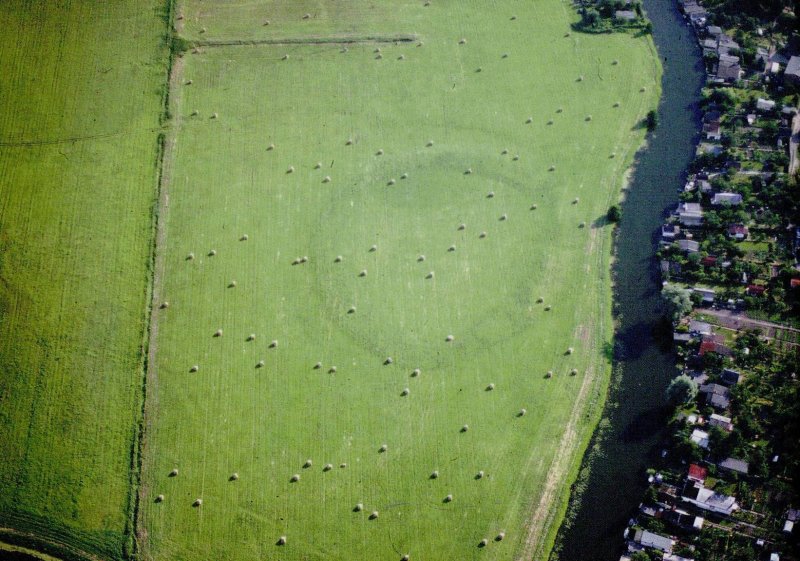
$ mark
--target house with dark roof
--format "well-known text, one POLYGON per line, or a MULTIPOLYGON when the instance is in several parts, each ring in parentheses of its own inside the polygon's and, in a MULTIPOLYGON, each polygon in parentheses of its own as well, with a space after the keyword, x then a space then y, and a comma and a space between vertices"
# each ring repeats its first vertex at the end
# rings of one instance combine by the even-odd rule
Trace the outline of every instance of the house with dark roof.
POLYGON ((718 410, 725 410, 729 408, 730 404, 730 391, 727 387, 714 383, 700 386, 699 393, 703 395, 706 403, 718 410))
POLYGON ((719 141, 722 137, 721 126, 720 121, 713 121, 707 122, 703 125, 703 132, 708 140, 714 140, 719 141))
POLYGON ((676 242, 680 250, 686 253, 695 253, 699 252, 700 248, 700 244, 698 241, 687 239, 681 239, 676 242))
POLYGON ((741 373, 732 369, 724 368, 721 374, 721 381, 724 385, 731 386, 738 384, 741 379, 741 373))
POLYGON ((784 73, 784 77, 786 81, 792 84, 800 85, 800 56, 792 56, 789 60, 786 66, 784 73))
POLYGON ((730 238, 740 241, 747 239, 749 232, 748 227, 742 224, 730 224, 727 229, 727 233, 730 238))
POLYGON ((738 57, 733 57, 721 55, 718 64, 716 75, 720 79, 730 83, 740 79, 742 72, 738 57))
POLYGON ((637 529, 633 541, 646 548, 651 548, 659 550, 665 553, 671 553, 675 543, 673 539, 641 529, 637 529))
POLYGON ((737 193, 723 192, 718 192, 720 193, 715 193, 711 201, 711 204, 716 206, 721 205, 729 205, 733 206, 740 205, 743 200, 742 195, 737 193))
POLYGON ((764 294, 766 290, 766 287, 761 285, 749 284, 746 290, 747 294, 751 296, 760 296, 764 294))
POLYGON ((729 432, 733 431, 733 425, 730 417, 728 417, 714 413, 709 417, 708 424, 711 426, 716 426, 721 428, 729 432))

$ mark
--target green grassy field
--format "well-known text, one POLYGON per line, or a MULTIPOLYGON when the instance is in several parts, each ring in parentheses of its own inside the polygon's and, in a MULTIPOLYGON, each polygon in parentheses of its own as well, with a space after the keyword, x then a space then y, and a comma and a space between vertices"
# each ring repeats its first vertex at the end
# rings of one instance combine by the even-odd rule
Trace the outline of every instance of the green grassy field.
POLYGON ((602 218, 619 193, 624 171, 645 134, 638 124, 656 101, 660 71, 648 37, 566 35, 575 16, 569 4, 556 1, 515 2, 499 7, 481 2, 380 2, 367 12, 333 1, 183 4, 178 28, 192 40, 261 41, 265 44, 203 48, 182 58, 173 96, 174 144, 168 162, 157 300, 170 304, 156 313, 155 363, 149 375, 142 519, 145 557, 156 559, 400 559, 542 558, 551 544, 581 452, 597 418, 609 374, 602 350, 611 337, 609 274, 610 230, 602 218), (356 38, 416 34, 418 42, 334 44, 345 34, 356 38))
POLYGON ((157 133, 166 65, 163 7, 158 2, 96 3, 32 3, 12 0, 0 4, 0 23, 6 40, 0 42, 0 89, 3 104, 0 113, 0 528, 9 527, 113 558, 122 556, 131 504, 131 451, 141 410, 142 375, 140 349, 143 338, 157 158, 157 133))

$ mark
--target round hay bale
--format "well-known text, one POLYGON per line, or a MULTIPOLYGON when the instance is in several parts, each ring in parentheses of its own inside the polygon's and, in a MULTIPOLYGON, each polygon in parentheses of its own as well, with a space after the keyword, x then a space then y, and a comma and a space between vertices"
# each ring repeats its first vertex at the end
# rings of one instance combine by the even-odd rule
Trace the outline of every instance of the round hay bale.
POLYGON ((378 511, 374 511, 369 515, 369 519, 372 520, 378 519, 379 515, 378 511))
POLYGON ((293 266, 301 264, 301 259, 299 258, 295 258, 292 262, 292 264, 293 266))
POLYGON ((256 339, 256 335, 253 333, 251 333, 246 339, 247 342, 251 342, 255 340, 256 339))
POLYGON ((363 511, 364 507, 365 506, 361 503, 358 503, 354 506, 353 511, 355 512, 359 512, 363 511))
POLYGON ((469 429, 469 425, 467 424, 463 424, 460 430, 460 432, 464 433, 468 431, 469 429))
POLYGON ((403 61, 401 60, 405 60, 405 56, 401 54, 398 58, 398 60, 403 61))
POLYGON ((337 367, 335 366, 331 366, 328 371, 331 374, 333 374, 337 372, 337 367))
POLYGON ((367 275, 367 271, 368 270, 364 269, 360 271, 359 276, 360 277, 366 277, 367 275))
POLYGON ((265 365, 265 361, 263 360, 259 360, 256 365, 256 368, 259 369, 264 367, 265 365))
POLYGON ((483 548, 487 546, 488 544, 488 539, 484 538, 478 543, 478 547, 481 548, 483 548))
POLYGON ((509 151, 508 149, 504 149, 501 151, 501 155, 506 155, 510 152, 509 151))
POLYGON ((378 247, 376 244, 370 245, 369 252, 373 252, 377 251, 378 247))
POLYGON ((559 107, 556 111, 556 113, 561 113, 563 112, 563 108, 559 107))
POLYGON ((509 53, 503 53, 501 56, 501 58, 505 59, 509 57, 509 53))
POLYGON ((520 158, 519 154, 515 154, 512 159, 512 161, 518 161, 520 158))
POLYGON ((570 375, 572 376, 576 376, 578 374, 578 370, 574 368, 570 371, 570 375))
POLYGON ((574 348, 573 347, 569 347, 564 354, 569 355, 573 354, 574 350, 574 348))
POLYGON ((338 263, 342 262, 343 258, 341 255, 337 255, 334 260, 334 263, 338 263))
POLYGON ((588 122, 592 120, 592 116, 590 115, 588 115, 585 117, 585 121, 588 122))
POLYGON ((276 144, 272 143, 268 145, 267 150, 267 151, 271 151, 275 149, 275 145, 276 144))
POLYGON ((616 59, 615 58, 612 62, 612 65, 618 65, 619 63, 620 62, 616 59))
POLYGON ((581 74, 576 80, 578 82, 582 82, 584 78, 581 74))
POLYGON ((218 118, 218 114, 215 112, 213 113, 212 114, 210 118, 212 119, 216 119, 218 118))
POLYGON ((293 173, 295 170, 294 166, 289 166, 287 169, 286 173, 289 174, 293 173))
POLYGON ((550 311, 552 308, 552 306, 550 305, 546 305, 548 306, 545 306, 544 310, 546 311, 550 311))
POLYGON ((543 303, 544 301, 544 297, 541 296, 537 298, 536 303, 543 303))
POLYGON ((553 372, 554 371, 550 370, 546 372, 545 377, 546 378, 552 378, 553 374, 553 372))
POLYGON ((284 54, 282 58, 282 60, 286 61, 287 60, 290 58, 289 54, 284 54))
POLYGON ((456 250, 456 246, 454 245, 450 245, 447 251, 450 252, 454 252, 456 250))
POLYGON ((330 183, 331 181, 331 177, 329 176, 325 176, 322 181, 322 183, 330 183))
POLYGON ((286 545, 287 541, 287 540, 286 536, 280 536, 276 543, 277 543, 278 546, 282 546, 286 545))
POLYGON ((516 15, 512 15, 510 19, 513 21, 517 19, 517 16, 516 15))
POLYGON ((586 222, 583 222, 583 221, 579 223, 579 228, 585 228, 586 224, 586 222))
POLYGON ((417 259, 418 262, 422 262, 425 261, 426 257, 425 255, 419 255, 417 259))
POLYGON ((609 155, 609 159, 614 159, 616 157, 616 153, 614 152, 613 152, 609 155))
POLYGON ((342 469, 348 468, 347 467, 347 463, 341 463, 339 467, 342 469))
POLYGON ((421 374, 421 370, 418 368, 417 368, 413 370, 411 374, 411 377, 417 377, 421 374))
POLYGON ((168 301, 164 301, 160 304, 160 308, 162 309, 166 309, 169 308, 169 304, 170 305, 168 301))
POLYGON ((187 260, 192 260, 195 258, 195 254, 192 252, 191 252, 187 254, 186 259, 187 260))
POLYGON ((506 532, 502 531, 495 537, 495 541, 497 542, 502 541, 505 537, 505 533, 506 532))
POLYGON ((401 180, 404 180, 408 178, 408 173, 404 173, 400 176, 401 180))
POLYGON ((191 85, 193 84, 193 80, 190 79, 185 81, 185 85, 191 85))
POLYGON ((235 472, 231 474, 229 478, 229 481, 237 481, 239 478, 239 474, 236 472, 235 472))
POLYGON ((382 149, 380 149, 376 152, 376 156, 380 156, 384 155, 384 150, 382 149))
POLYGON ((330 471, 333 469, 333 465, 329 463, 328 463, 323 467, 323 471, 326 472, 330 471))
POLYGON ((354 142, 352 138, 348 138, 346 142, 346 145, 349 146, 353 145, 354 142))
POLYGON ((278 340, 272 340, 269 345, 269 348, 277 348, 278 346, 278 340))
POLYGON ((467 43, 467 39, 465 38, 461 38, 458 43, 461 45, 463 45, 467 43))
POLYGON ((454 336, 452 335, 447 335, 445 339, 445 341, 449 343, 454 341, 454 336))
POLYGON ((155 499, 156 504, 157 503, 160 503, 164 501, 165 499, 164 495, 163 494, 159 494, 155 499))
POLYGON ((435 470, 430 474, 429 478, 432 479, 437 479, 439 476, 439 471, 437 470, 435 470))
POLYGON ((425 276, 426 279, 432 279, 435 277, 435 273, 432 271, 425 276))
POLYGON ((486 388, 486 391, 491 391, 495 389, 495 385, 494 383, 490 383, 486 388))
POLYGON ((639 91, 641 92, 645 92, 646 91, 646 87, 641 87, 639 91))
POLYGON ((169 474, 169 477, 177 477, 179 473, 179 472, 178 468, 174 468, 169 474))
POLYGON ((465 176, 466 175, 472 174, 472 168, 467 168, 464 172, 465 176))
POLYGON ((551 165, 548 170, 548 171, 552 172, 555 171, 556 167, 553 165, 551 165))
POLYGON ((218 329, 214 332, 213 337, 220 337, 223 335, 223 331, 222 329, 218 329))
POLYGON ((466 225, 463 223, 462 223, 458 226, 457 230, 460 231, 462 231, 466 229, 466 225))
POLYGON ((520 409, 517 416, 521 417, 526 415, 527 411, 525 408, 521 408, 523 409, 520 409))
POLYGON ((389 365, 393 364, 393 360, 392 357, 388 357, 384 360, 383 364, 385 365, 389 365))
POLYGON ((320 169, 322 168, 322 164, 321 162, 317 162, 314 166, 314 169, 320 169))
POLYGON ((199 116, 199 110, 196 109, 191 112, 191 116, 199 116))
POLYGON ((531 124, 533 122, 533 118, 532 117, 528 117, 525 122, 527 124, 531 124))
POLYGON ((429 140, 426 145, 426 147, 433 147, 434 145, 434 141, 430 140, 429 140))
POLYGON ((482 71, 482 67, 477 67, 475 71, 477 73, 483 72, 482 71))
POLYGON ((449 503, 453 501, 453 496, 452 494, 447 494, 443 500, 443 503, 449 503))
POLYGON ((313 367, 313 369, 317 370, 322 368, 323 365, 322 362, 316 362, 313 367))
POLYGON ((351 306, 348 310, 347 313, 350 314, 354 314, 356 312, 356 308, 355 306, 351 306))
POLYGON ((373 53, 379 53, 381 52, 381 48, 379 47, 378 47, 373 50, 373 53))
POLYGON ((305 469, 312 467, 313 463, 312 459, 307 459, 303 465, 302 467, 305 469))
POLYGON ((552 119, 547 121, 547 125, 549 126, 554 124, 554 121, 552 119))
POLYGON ((620 107, 620 102, 615 102, 613 105, 614 108, 616 108, 620 107))
POLYGON ((310 19, 311 16, 310 13, 307 13, 303 15, 303 19, 305 20, 310 19))
POLYGON ((216 256, 217 253, 216 250, 213 249, 209 251, 208 256, 211 257, 216 256))
POLYGON ((489 198, 494 198, 495 194, 494 191, 491 191, 487 193, 486 197, 489 198))
POLYGON ((479 238, 482 239, 486 238, 487 237, 487 233, 486 231, 482 231, 479 235, 479 238))
POLYGON ((508 217, 507 218, 507 214, 502 214, 499 219, 501 221, 506 221, 508 217))
POLYGON ((410 556, 409 554, 404 554, 401 558, 400 557, 401 561, 410 561, 410 556))
POLYGON ((532 204, 530 208, 530 210, 536 210, 538 207, 538 205, 536 204, 532 204))
POLYGON ((475 479, 478 480, 482 479, 484 476, 485 475, 483 470, 481 470, 475 475, 475 479))
POLYGON ((300 481, 300 474, 293 474, 290 479, 291 484, 292 483, 295 483, 300 481))
POLYGON ((391 178, 387 183, 387 185, 391 186, 395 185, 396 182, 394 178, 391 178))
POLYGON ((403 397, 405 397, 409 395, 410 394, 410 390, 409 388, 405 388, 401 391, 400 395, 403 397))
POLYGON ((198 507, 202 506, 203 502, 201 498, 197 498, 192 504, 193 507, 198 507))
POLYGON ((190 373, 194 373, 198 372, 199 368, 199 366, 198 365, 194 365, 190 367, 189 371, 190 373))
POLYGON ((388 449, 388 445, 386 444, 382 444, 379 449, 379 453, 385 453, 388 449))

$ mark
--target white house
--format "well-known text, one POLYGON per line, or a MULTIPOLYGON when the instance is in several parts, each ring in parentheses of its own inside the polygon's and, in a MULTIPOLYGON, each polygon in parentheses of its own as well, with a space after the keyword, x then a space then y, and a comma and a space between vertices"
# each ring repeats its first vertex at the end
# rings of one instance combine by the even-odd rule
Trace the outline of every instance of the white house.
POLYGON ((701 226, 703 213, 700 203, 683 202, 679 204, 676 211, 681 224, 688 226, 701 226))
POLYGON ((775 101, 771 100, 767 100, 762 98, 758 98, 756 105, 756 109, 763 112, 772 111, 775 107, 775 101))
POLYGON ((737 193, 722 192, 720 193, 715 193, 711 201, 711 205, 721 205, 725 204, 733 206, 741 204, 743 199, 741 195, 737 193))
POLYGON ((728 516, 740 508, 734 497, 720 494, 704 487, 700 484, 695 483, 686 486, 681 499, 707 511, 728 516))

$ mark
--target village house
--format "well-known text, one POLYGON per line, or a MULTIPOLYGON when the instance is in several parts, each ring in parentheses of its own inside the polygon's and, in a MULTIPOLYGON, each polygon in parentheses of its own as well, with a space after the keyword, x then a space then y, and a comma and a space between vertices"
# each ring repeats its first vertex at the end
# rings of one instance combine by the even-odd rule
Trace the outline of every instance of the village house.
POLYGON ((786 66, 784 73, 784 78, 788 83, 796 85, 800 85, 800 56, 792 56, 789 60, 786 66))
POLYGON ((696 241, 688 239, 682 239, 677 241, 677 244, 680 250, 686 253, 695 253, 699 252, 700 248, 700 244, 696 241))
POLYGON ((737 193, 722 192, 718 193, 715 193, 711 201, 711 204, 716 206, 723 205, 729 205, 733 206, 740 205, 743 200, 741 195, 737 193))
POLYGON ((635 533, 633 541, 641 545, 642 547, 656 549, 666 553, 671 553, 675 545, 675 541, 668 537, 657 534, 641 529, 637 529, 635 533))
POLYGON ((689 323, 689 332, 700 336, 713 335, 713 328, 711 324, 697 320, 692 319, 689 323))
POLYGON ((730 405, 730 390, 726 387, 715 383, 703 385, 699 389, 699 393, 704 395, 705 403, 719 410, 726 410, 730 405))
POLYGON ((696 293, 701 296, 701 300, 704 304, 709 305, 714 303, 716 297, 716 293, 714 289, 702 287, 696 287, 692 289, 694 293, 696 293))
POLYGON ((775 106, 775 101, 771 100, 767 100, 762 98, 758 98, 756 104, 756 109, 761 112, 768 112, 774 110, 775 106))
POLYGON ((704 123, 703 128, 703 132, 708 140, 713 140, 720 141, 722 137, 720 121, 713 121, 704 123))
POLYGON ((700 447, 707 450, 709 447, 709 435, 707 432, 700 429, 694 429, 689 439, 700 447))
POLYGON ((748 227, 742 224, 732 224, 728 226, 727 231, 729 237, 738 241, 741 241, 747 239, 749 232, 748 227))
POLYGON ((703 212, 700 203, 683 202, 679 204, 676 210, 676 213, 681 224, 685 226, 700 226, 702 223, 703 212))
POLYGON ((688 481, 681 497, 682 500, 704 510, 725 516, 729 516, 740 508, 734 497, 729 496, 717 493, 710 489, 705 488, 702 484, 688 481))
POLYGON ((671 241, 675 239, 680 232, 680 226, 676 224, 671 223, 667 223, 662 225, 661 232, 662 239, 671 241))
POLYGON ((729 432, 733 431, 733 425, 731 421, 731 418, 714 413, 709 417, 708 424, 711 426, 716 426, 721 428, 729 432))
POLYGON ((747 475, 749 472, 749 464, 745 461, 735 458, 729 457, 724 460, 718 464, 719 467, 730 472, 737 473, 741 475, 747 475))
POLYGON ((741 379, 741 374, 737 371, 728 368, 724 368, 722 372, 720 377, 722 384, 728 386, 732 386, 738 384, 741 379))
POLYGON ((692 463, 689 467, 688 474, 688 479, 699 483, 704 483, 707 477, 708 472, 707 468, 700 466, 696 464, 692 463))

